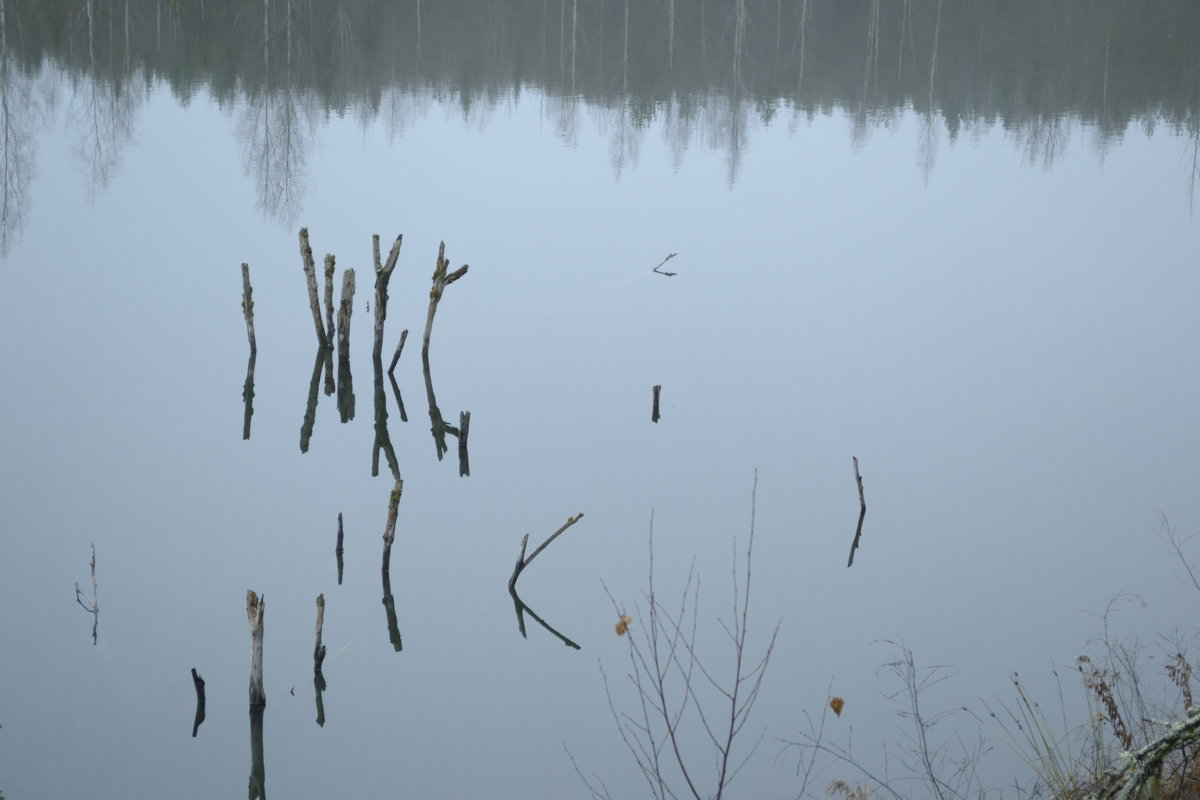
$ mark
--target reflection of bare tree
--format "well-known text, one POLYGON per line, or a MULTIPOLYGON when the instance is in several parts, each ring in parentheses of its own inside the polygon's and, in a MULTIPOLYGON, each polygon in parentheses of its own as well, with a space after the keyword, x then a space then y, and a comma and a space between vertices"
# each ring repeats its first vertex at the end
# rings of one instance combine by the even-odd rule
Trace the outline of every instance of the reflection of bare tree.
POLYGON ((926 183, 935 165, 939 139, 940 128, 935 119, 934 91, 938 54, 942 6, 942 0, 939 0, 933 35, 927 105, 922 118, 922 130, 919 148, 919 163, 926 183))
POLYGON ((1039 163, 1048 170, 1057 158, 1065 151, 1073 125, 1071 118, 1065 115, 1031 115, 1020 127, 1016 133, 1026 162, 1031 166, 1039 163))
POLYGON ((77 84, 68 115, 78 130, 75 147, 78 156, 88 166, 90 194, 104 189, 114 173, 119 159, 121 149, 132 140, 133 116, 138 102, 128 78, 114 70, 104 70, 98 63, 95 54, 94 10, 92 0, 87 0, 86 7, 89 62, 89 74, 77 84), (110 71, 111 75, 103 77, 98 73, 110 71))
POLYGON ((39 75, 21 69, 14 55, 9 52, 5 0, 0 0, 0 258, 7 253, 10 243, 20 231, 29 203, 29 186, 33 178, 35 157, 34 132, 42 123, 45 105, 37 88, 39 75))
POLYGON ((637 164, 641 135, 640 127, 636 122, 633 111, 633 98, 629 91, 629 37, 630 23, 629 0, 625 0, 623 24, 622 75, 621 91, 617 106, 613 111, 611 122, 614 131, 610 140, 610 151, 614 168, 618 177, 627 163, 637 164))
POLYGON ((281 20, 272 17, 272 0, 264 0, 263 45, 264 83, 257 91, 248 92, 239 127, 239 134, 246 147, 247 170, 254 175, 260 205, 267 215, 285 224, 292 224, 303 196, 303 181, 309 147, 315 135, 318 101, 315 91, 298 91, 293 85, 292 65, 293 45, 293 0, 273 0, 278 8, 282 1, 281 20), (278 38, 286 50, 282 74, 277 76, 271 70, 270 46, 278 38))

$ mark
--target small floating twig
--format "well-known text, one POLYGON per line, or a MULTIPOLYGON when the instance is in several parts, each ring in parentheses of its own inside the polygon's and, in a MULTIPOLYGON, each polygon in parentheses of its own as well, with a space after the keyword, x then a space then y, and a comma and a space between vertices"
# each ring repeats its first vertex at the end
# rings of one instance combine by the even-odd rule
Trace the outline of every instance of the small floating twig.
POLYGON ((662 275, 670 277, 677 275, 676 272, 665 271, 658 269, 661 267, 671 259, 675 257, 678 253, 670 253, 657 265, 652 270, 652 272, 662 275))
POLYGON ((866 508, 862 476, 859 471, 858 459, 852 456, 855 471, 855 475, 860 501, 860 514, 858 520, 857 527, 850 551, 847 567, 852 566, 855 553, 859 546, 864 518, 865 518, 866 508))

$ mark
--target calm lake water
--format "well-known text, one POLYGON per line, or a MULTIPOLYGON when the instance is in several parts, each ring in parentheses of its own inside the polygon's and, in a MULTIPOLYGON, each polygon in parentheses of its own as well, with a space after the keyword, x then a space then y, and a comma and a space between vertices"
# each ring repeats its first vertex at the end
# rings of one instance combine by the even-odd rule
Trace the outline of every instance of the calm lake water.
MULTIPOLYGON (((637 713, 628 646, 608 591, 643 634, 652 511, 656 592, 677 609, 691 567, 700 578, 695 640, 718 680, 729 681, 734 572, 741 576, 757 480, 748 655, 757 660, 781 623, 761 692, 734 756, 752 754, 727 796, 773 798, 800 794, 794 741, 832 692, 847 703, 825 732, 875 770, 912 734, 890 696, 902 687, 885 668, 902 639, 921 667, 950 666, 921 699, 929 713, 1012 701, 1012 670, 1058 713, 1057 667, 1070 720, 1087 714, 1072 659, 1092 649, 1112 597, 1134 592, 1108 619, 1113 637, 1140 637, 1154 687, 1173 632, 1195 648, 1195 590, 1162 538, 1164 514, 1182 537, 1200 531, 1197 191, 1200 184, 1200 8, 1189 2, 944 3, 558 0, 548 2, 186 2, 0 1, 0 273, 5 287, 0 548, 0 788, 6 798, 241 796, 251 776, 246 589, 266 595, 262 780, 276 797, 590 797, 571 760, 621 798, 649 793, 610 711, 637 713), (326 394, 297 238, 304 225, 316 257, 356 271, 348 392, 326 394), (410 331, 392 383, 372 381, 373 236, 404 239, 388 300, 384 366, 404 328, 410 331), (526 532, 533 548, 578 512, 584 514, 520 576, 520 599, 577 650, 529 617, 522 638, 507 584, 526 532), (393 626, 379 571, 392 475, 386 456, 371 468, 382 421, 403 483, 389 573, 393 626), (452 269, 471 268, 445 290, 433 327, 427 381, 419 353, 440 242, 452 269), (249 351, 241 307, 241 263, 250 264, 258 348, 248 440, 244 395, 249 351), (456 427, 469 410, 469 475, 460 475, 457 439, 440 459, 430 412, 456 427), (325 595, 323 725, 316 724, 312 653, 317 594, 325 595), (853 567, 845 567, 860 510, 853 459, 857 457, 868 507, 853 567), (206 719, 193 738, 193 667, 207 681, 206 719), (96 545, 97 640, 74 587, 92 595, 91 544, 96 545), (334 553, 339 513, 344 519, 345 571, 340 585, 334 553), (661 420, 651 422, 653 386, 661 385, 661 420)), ((989 789, 1031 780, 1027 769, 984 729, 994 747, 979 767, 989 789)), ((682 723, 689 756, 711 784, 712 758, 697 716, 682 723)), ((831 779, 862 780, 850 765, 829 762, 806 792, 820 797, 831 779)), ((957 711, 935 735, 977 737, 981 723, 957 711)))

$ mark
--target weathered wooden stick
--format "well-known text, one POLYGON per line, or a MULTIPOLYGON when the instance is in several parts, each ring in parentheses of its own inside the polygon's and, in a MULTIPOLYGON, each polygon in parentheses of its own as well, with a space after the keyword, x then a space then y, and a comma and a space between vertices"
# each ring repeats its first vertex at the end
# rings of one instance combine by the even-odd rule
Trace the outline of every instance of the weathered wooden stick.
POLYGON ((253 413, 254 383, 254 372, 256 361, 256 354, 253 349, 248 359, 247 372, 243 388, 244 411, 243 428, 243 440, 249 440, 251 431, 251 421, 253 413))
POLYGON ((866 508, 862 476, 859 471, 859 465, 857 457, 852 457, 855 471, 855 475, 860 501, 860 514, 858 520, 856 532, 851 546, 847 567, 852 566, 855 553, 859 546, 864 518, 865 518, 866 508))
POLYGON ((266 704, 266 697, 263 685, 262 663, 263 629, 265 606, 265 596, 261 597, 252 590, 248 590, 246 608, 250 629, 252 649, 251 668, 249 692, 251 708, 263 708, 266 704))
POLYGON ((195 668, 191 668, 191 673, 193 680, 197 698, 197 704, 192 734, 193 739, 197 736, 199 726, 201 725, 205 718, 205 708, 206 704, 205 691, 205 682, 199 675, 195 668))
POLYGON ((300 250, 310 298, 310 306, 313 316, 315 329, 320 347, 324 348, 329 346, 329 338, 326 332, 322 318, 316 278, 316 269, 311 247, 310 248, 307 228, 301 228, 299 235, 300 243, 300 250))
POLYGON ((469 461, 467 445, 469 424, 470 422, 470 411, 462 411, 460 414, 460 420, 458 442, 458 449, 460 476, 469 476, 469 461))
POLYGON ((247 263, 242 263, 241 267, 243 280, 243 297, 242 306, 247 327, 247 331, 249 344, 252 355, 256 353, 256 339, 254 326, 253 311, 252 288, 249 275, 249 267, 247 263))
POLYGON ((314 674, 319 675, 322 670, 323 661, 326 654, 326 648, 322 643, 323 621, 325 606, 325 601, 323 593, 316 598, 317 611, 315 640, 314 651, 314 674))
POLYGON ((525 534, 521 546, 521 552, 509 582, 509 589, 514 590, 517 579, 523 570, 557 537, 583 517, 583 512, 568 518, 566 523, 555 532, 526 558, 525 555, 529 534, 525 534))
POLYGON ((382 565, 382 573, 388 573, 390 569, 390 558, 398 512, 398 505, 402 496, 403 484, 402 479, 397 478, 393 489, 390 493, 386 525, 383 536, 384 546, 382 565))
POLYGON ((337 560, 338 576, 338 584, 342 585, 344 563, 343 558, 344 549, 343 546, 344 535, 343 528, 343 516, 339 511, 338 518, 338 528, 336 549, 335 552, 337 560))
POLYGON ((661 385, 655 385, 653 388, 652 421, 652 422, 657 423, 660 418, 660 399, 661 385))
POLYGON ((395 367, 401 355, 408 333, 408 329, 404 329, 402 332, 396 349, 387 371, 390 376, 393 372, 395 367))
POLYGON ((337 318, 337 347, 339 360, 350 358, 349 348, 351 320, 355 287, 355 270, 351 268, 344 271, 339 310, 337 318))
POLYGON ((450 262, 444 258, 445 244, 441 242, 439 248, 439 252, 433 276, 427 320, 423 338, 422 355, 427 362, 432 326, 438 304, 443 294, 445 287, 467 274, 470 265, 464 265, 451 273, 446 273, 450 262))
POLYGON ((326 253, 324 265, 324 296, 326 313, 325 322, 325 329, 331 338, 334 334, 334 323, 333 300, 335 265, 335 255, 326 253))
POLYGON ((665 276, 674 276, 678 273, 666 271, 663 271, 659 269, 661 267, 671 259, 675 257, 678 253, 671 253, 666 257, 657 265, 651 271, 665 276))
POLYGON ((388 284, 398 259, 403 239, 402 235, 397 236, 393 244, 386 263, 381 263, 380 256, 380 241, 378 235, 373 235, 373 246, 374 266, 376 275, 375 288, 375 326, 374 335, 373 358, 382 360, 382 352, 384 325, 386 317, 388 294, 388 284))
POLYGON ((393 374, 389 374, 389 380, 392 387, 394 397, 397 404, 402 422, 407 422, 408 420, 405 408, 399 388, 393 374))

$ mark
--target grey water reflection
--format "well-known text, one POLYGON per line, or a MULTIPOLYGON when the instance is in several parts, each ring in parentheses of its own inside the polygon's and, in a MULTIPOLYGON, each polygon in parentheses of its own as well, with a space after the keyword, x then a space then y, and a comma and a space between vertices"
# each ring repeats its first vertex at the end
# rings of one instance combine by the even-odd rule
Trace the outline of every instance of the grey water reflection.
POLYGON ((548 96, 543 112, 565 142, 574 142, 585 109, 608 139, 611 164, 618 175, 638 161, 641 144, 652 124, 661 124, 677 160, 699 145, 725 152, 727 181, 735 183, 752 136, 751 124, 791 123, 842 108, 852 116, 851 141, 859 145, 909 112, 923 120, 917 163, 926 174, 934 170, 942 143, 1000 123, 1027 162, 1050 168, 1082 130, 1100 156, 1132 126, 1166 126, 1194 142, 1187 176, 1189 202, 1200 174, 1200 10, 1187 0, 1154 3, 1030 2, 910 0, 905 3, 741 0, 714 7, 699 0, 662 0, 640 3, 587 0, 490 4, 485 11, 463 2, 352 0, 334 5, 296 0, 266 0, 254 11, 234 0, 164 6, 156 0, 130 0, 122 4, 84 3, 83 24, 66 24, 65 11, 43 12, 41 0, 5 0, 0 29, 0 192, 0 246, 19 229, 29 202, 27 188, 36 160, 36 130, 57 99, 42 90, 47 73, 64 72, 72 76, 68 120, 90 192, 103 191, 119 168, 120 154, 137 135, 136 114, 153 80, 165 80, 183 105, 203 86, 223 105, 234 108, 244 160, 266 217, 290 225, 303 209, 312 148, 330 114, 382 120, 394 138, 432 107, 457 105, 463 117, 481 125, 521 87, 534 86, 548 96))

